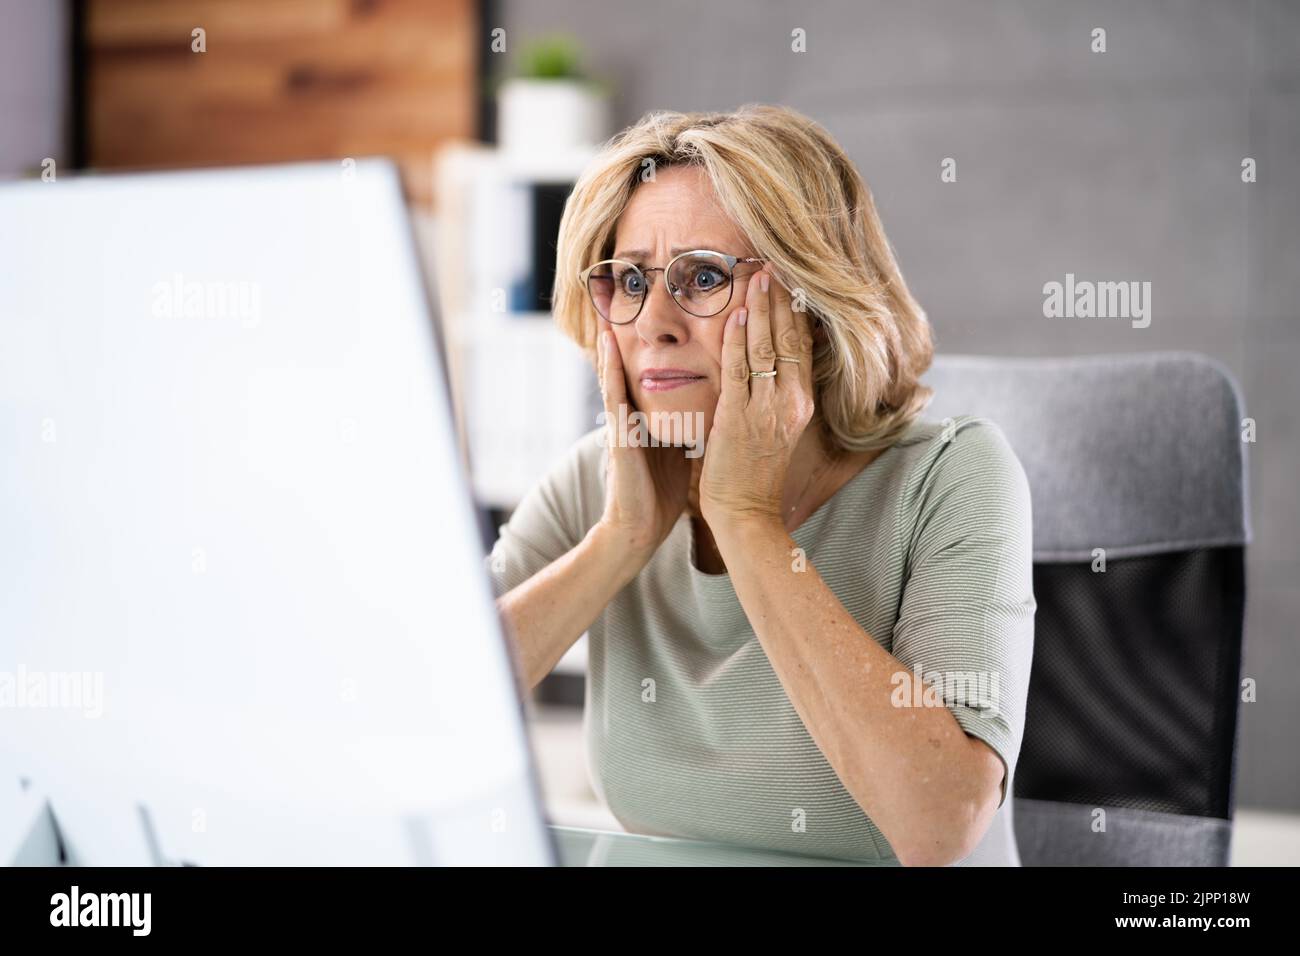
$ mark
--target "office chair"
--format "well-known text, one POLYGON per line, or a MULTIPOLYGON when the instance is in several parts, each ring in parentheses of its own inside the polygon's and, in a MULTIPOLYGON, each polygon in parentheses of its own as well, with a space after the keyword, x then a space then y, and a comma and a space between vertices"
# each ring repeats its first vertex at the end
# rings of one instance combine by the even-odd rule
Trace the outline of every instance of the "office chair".
POLYGON ((1231 837, 1245 591, 1244 548, 1250 541, 1242 403, 1236 383, 1223 365, 1195 352, 1161 352, 1057 359, 938 356, 923 381, 936 390, 926 418, 975 414, 999 424, 1025 468, 1032 496, 1036 627, 1023 742, 1012 783, 1014 828, 1022 865, 1227 866, 1231 837))

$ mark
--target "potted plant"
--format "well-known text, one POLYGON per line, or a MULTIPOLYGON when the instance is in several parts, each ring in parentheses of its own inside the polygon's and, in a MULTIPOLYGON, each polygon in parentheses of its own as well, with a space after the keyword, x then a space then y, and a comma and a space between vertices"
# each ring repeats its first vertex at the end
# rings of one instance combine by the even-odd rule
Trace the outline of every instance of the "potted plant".
POLYGON ((501 148, 509 151, 566 150, 595 145, 608 137, 608 93, 606 85, 587 76, 581 65, 581 46, 574 37, 563 34, 550 34, 533 39, 522 46, 514 73, 501 84, 498 93, 498 142, 501 148))

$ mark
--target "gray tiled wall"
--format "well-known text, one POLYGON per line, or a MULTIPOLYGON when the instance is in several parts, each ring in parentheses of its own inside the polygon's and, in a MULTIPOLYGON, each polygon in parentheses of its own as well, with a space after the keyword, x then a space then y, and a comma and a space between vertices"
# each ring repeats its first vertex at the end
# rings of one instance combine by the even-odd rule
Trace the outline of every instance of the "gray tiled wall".
POLYGON ((1300 389, 1300 4, 1291 0, 1149 2, 1044 2, 1037 0, 799 3, 671 0, 636 6, 593 0, 500 3, 495 16, 514 44, 531 34, 567 29, 585 41, 594 70, 616 82, 615 118, 623 126, 650 109, 724 109, 752 100, 786 103, 820 120, 845 145, 868 180, 908 280, 930 315, 941 351, 1028 355, 1061 355, 1175 348, 1201 351, 1222 360, 1237 377, 1259 434, 1251 453, 1250 496, 1255 542, 1249 550, 1246 673, 1258 679, 1259 701, 1243 707, 1237 800, 1244 805, 1300 809, 1300 640, 1300 449, 1296 421, 1300 389), (1081 278, 1151 281, 1153 316, 1148 329, 1113 320, 1049 320, 1042 316, 1042 285, 1070 272, 1081 278), (1248 155, 1258 160, 1259 182, 1242 184, 1239 163, 1248 155), (938 165, 945 156, 957 159, 957 183, 941 184, 938 165), (1092 28, 1107 29, 1107 53, 1090 52, 1092 28), (807 53, 791 53, 790 34, 805 29, 807 53))

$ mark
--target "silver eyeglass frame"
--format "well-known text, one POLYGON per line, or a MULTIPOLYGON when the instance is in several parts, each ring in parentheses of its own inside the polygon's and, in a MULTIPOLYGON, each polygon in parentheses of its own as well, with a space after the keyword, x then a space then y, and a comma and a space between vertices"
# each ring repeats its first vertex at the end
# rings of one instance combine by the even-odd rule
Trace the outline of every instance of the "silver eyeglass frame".
POLYGON ((678 295, 670 286, 668 290, 673 300, 683 312, 695 318, 711 318, 725 311, 734 297, 734 268, 739 264, 767 262, 763 257, 737 257, 706 249, 695 249, 682 252, 672 258, 665 267, 653 267, 643 268, 628 260, 614 258, 601 260, 580 271, 577 277, 587 292, 588 298, 599 317, 610 324, 620 326, 635 323, 652 291, 647 273, 659 271, 667 274, 678 259, 688 256, 704 254, 715 256, 727 263, 729 275, 729 290, 728 299, 718 311, 705 316, 698 315, 685 308, 678 295), (590 290, 589 277, 594 268, 611 263, 625 264, 638 272, 646 282, 647 288, 636 314, 625 322, 615 322, 601 315, 590 290))

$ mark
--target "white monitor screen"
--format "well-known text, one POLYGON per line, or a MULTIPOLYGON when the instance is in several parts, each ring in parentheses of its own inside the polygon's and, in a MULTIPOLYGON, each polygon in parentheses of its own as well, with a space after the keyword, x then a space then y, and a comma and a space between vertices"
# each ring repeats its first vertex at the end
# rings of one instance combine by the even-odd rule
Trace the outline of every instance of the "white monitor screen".
POLYGON ((24 777, 48 797, 73 858, 86 863, 551 863, 516 683, 482 566, 481 541, 460 463, 436 340, 396 173, 385 161, 67 179, 0 186, 0 692, 12 695, 0 714, 0 787, 24 777))

